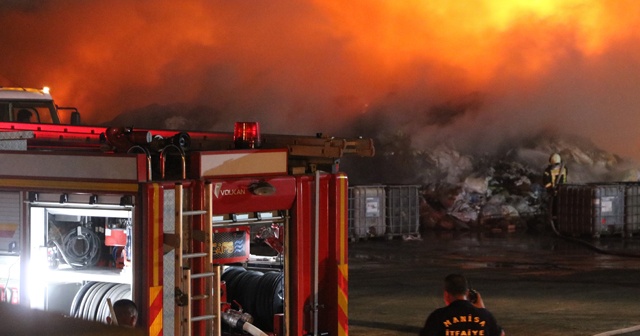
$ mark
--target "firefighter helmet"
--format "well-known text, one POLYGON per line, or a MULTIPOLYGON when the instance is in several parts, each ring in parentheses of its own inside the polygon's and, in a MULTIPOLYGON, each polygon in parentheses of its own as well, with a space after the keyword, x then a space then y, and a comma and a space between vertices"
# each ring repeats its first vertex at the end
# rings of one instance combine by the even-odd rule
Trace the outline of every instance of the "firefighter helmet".
POLYGON ((558 153, 554 153, 550 156, 549 161, 549 163, 552 164, 558 164, 562 162, 561 157, 558 153))

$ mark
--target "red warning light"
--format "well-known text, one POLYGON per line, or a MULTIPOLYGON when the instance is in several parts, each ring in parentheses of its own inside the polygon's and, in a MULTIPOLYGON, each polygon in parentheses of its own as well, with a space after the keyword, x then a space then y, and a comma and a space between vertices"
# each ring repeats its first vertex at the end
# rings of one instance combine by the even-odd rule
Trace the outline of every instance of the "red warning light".
POLYGON ((234 128, 234 134, 233 138, 235 147, 237 149, 250 149, 259 148, 261 144, 259 125, 257 122, 236 122, 234 128))

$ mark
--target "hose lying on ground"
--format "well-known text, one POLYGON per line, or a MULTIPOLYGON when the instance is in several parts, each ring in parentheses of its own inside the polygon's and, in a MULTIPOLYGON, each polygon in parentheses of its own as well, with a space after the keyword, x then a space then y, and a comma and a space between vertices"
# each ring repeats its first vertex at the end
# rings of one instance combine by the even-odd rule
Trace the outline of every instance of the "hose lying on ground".
POLYGON ((608 251, 600 248, 586 241, 572 237, 567 236, 560 233, 557 229, 555 223, 554 219, 549 219, 552 229, 557 236, 566 240, 586 246, 586 247, 595 251, 599 253, 623 257, 640 258, 640 254, 627 253, 616 251, 608 251))

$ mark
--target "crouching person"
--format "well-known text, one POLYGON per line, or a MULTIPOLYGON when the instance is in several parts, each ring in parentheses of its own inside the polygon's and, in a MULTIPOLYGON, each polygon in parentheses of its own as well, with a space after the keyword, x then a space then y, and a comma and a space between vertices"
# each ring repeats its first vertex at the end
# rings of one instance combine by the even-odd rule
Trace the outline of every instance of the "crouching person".
POLYGON ((113 311, 115 314, 115 318, 111 316, 106 317, 107 323, 113 325, 117 325, 132 328, 136 326, 138 316, 138 312, 137 305, 132 301, 128 299, 120 299, 113 304, 113 311))
POLYGON ((474 291, 474 304, 468 299, 469 291, 468 283, 465 277, 459 274, 450 274, 445 278, 444 285, 444 301, 446 306, 435 310, 430 314, 425 322, 424 326, 420 332, 420 336, 449 336, 464 335, 505 336, 504 332, 490 311, 485 308, 484 303, 480 294, 474 291))

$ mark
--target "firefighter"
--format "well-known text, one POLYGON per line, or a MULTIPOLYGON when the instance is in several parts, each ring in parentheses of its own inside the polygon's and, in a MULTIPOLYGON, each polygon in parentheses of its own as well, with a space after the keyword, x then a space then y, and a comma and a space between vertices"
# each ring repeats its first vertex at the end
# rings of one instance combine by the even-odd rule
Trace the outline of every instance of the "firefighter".
POLYGON ((543 178, 544 182, 545 188, 550 195, 555 195, 555 191, 558 185, 563 184, 567 182, 567 169, 562 161, 561 156, 557 153, 553 153, 549 159, 549 164, 545 169, 543 178))
POLYGON ((479 293, 475 292, 477 299, 474 303, 470 302, 468 296, 470 292, 467 280, 462 274, 450 274, 445 278, 444 285, 445 283, 443 296, 446 306, 434 310, 428 317, 424 325, 419 334, 421 336, 469 335, 504 336, 504 332, 491 312, 487 310, 479 293))
POLYGON ((553 153, 549 159, 549 164, 546 168, 543 175, 543 182, 547 193, 548 203, 552 218, 554 218, 557 214, 557 198, 556 198, 558 186, 567 182, 567 169, 561 157, 558 153, 553 153))
POLYGON ((116 322, 108 315, 106 319, 108 324, 115 324, 120 326, 131 327, 135 327, 137 322, 138 315, 138 311, 137 306, 134 302, 128 299, 120 299, 113 304, 113 309, 115 313, 116 317, 116 322))

